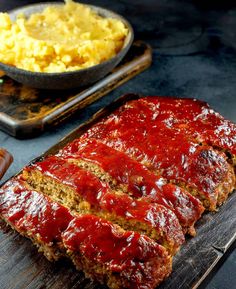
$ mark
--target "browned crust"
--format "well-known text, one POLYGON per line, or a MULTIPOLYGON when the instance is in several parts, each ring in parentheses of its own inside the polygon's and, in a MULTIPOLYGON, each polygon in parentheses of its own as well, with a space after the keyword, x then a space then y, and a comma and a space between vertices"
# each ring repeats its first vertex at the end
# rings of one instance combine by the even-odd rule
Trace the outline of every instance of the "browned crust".
MULTIPOLYGON (((90 278, 90 279, 99 281, 102 284, 107 284, 109 288, 114 289, 123 289, 142 288, 144 287, 139 287, 135 284, 135 280, 132 280, 132 274, 124 272, 120 274, 109 271, 108 272, 105 264, 99 264, 90 261, 80 254, 76 254, 68 250, 67 252, 77 269, 81 270, 82 267, 86 277, 90 278), (106 274, 103 273, 106 272, 106 274)), ((169 255, 167 258, 154 258, 145 263, 145 267, 149 268, 149 270, 153 268, 151 276, 152 276, 152 280, 150 280, 150 275, 145 275, 145 273, 142 269, 142 274, 144 274, 144 278, 148 280, 149 286, 144 288, 153 288, 161 283, 165 279, 169 276, 172 270, 172 259, 169 255)))

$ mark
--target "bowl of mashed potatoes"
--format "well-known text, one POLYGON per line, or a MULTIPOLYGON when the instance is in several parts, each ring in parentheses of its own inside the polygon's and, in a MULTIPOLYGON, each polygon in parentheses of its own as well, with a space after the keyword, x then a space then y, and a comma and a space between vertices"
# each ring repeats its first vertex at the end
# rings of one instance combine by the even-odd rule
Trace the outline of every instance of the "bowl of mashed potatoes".
POLYGON ((128 21, 121 16, 109 10, 97 6, 81 4, 70 0, 66 0, 65 3, 55 2, 39 3, 18 8, 7 13, 0 13, 0 69, 4 71, 6 75, 19 82, 32 87, 46 89, 66 89, 79 87, 88 85, 97 81, 107 74, 120 62, 127 52, 131 45, 133 40, 133 30, 128 21))

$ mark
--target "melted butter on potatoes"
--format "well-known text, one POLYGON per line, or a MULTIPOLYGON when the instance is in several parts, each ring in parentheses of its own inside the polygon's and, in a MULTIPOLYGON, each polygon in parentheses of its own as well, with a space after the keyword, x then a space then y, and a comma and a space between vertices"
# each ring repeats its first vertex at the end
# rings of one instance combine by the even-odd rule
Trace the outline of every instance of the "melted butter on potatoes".
POLYGON ((128 30, 121 21, 113 18, 105 18, 98 15, 97 13, 87 6, 67 0, 65 5, 47 7, 43 12, 32 14, 28 19, 23 15, 18 15, 17 20, 13 23, 7 13, 0 13, 0 61, 23 69, 38 72, 60 72, 71 71, 86 68, 100 63, 116 55, 122 47, 128 30))

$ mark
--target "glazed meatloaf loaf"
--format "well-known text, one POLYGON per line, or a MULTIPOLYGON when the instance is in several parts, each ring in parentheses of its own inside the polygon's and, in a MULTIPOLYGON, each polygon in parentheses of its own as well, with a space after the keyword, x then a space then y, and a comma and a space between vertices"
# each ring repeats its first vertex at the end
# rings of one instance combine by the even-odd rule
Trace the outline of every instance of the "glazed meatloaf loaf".
POLYGON ((86 276, 105 284, 114 289, 125 288, 153 289, 171 273, 172 258, 184 243, 186 234, 195 235, 195 224, 205 210, 214 210, 225 201, 235 186, 236 126, 222 117, 203 102, 191 99, 180 99, 157 97, 147 97, 127 102, 113 113, 88 129, 85 133, 66 145, 55 155, 49 156, 24 168, 21 174, 6 183, 0 190, 0 214, 5 221, 21 234, 31 239, 49 260, 56 260, 64 256, 71 258, 77 268, 84 271, 86 276))
POLYGON ((191 194, 200 199, 206 209, 213 210, 227 199, 228 194, 232 191, 235 186, 235 175, 234 171, 236 146, 236 125, 226 120, 217 113, 210 109, 208 105, 197 100, 189 99, 176 99, 170 98, 148 97, 128 102, 111 115, 94 126, 90 129, 82 136, 81 140, 95 139, 103 143, 108 146, 125 153, 131 158, 141 163, 156 175, 164 177, 168 181, 188 190, 191 194))
POLYGON ((56 260, 63 256, 69 256, 79 270, 83 269, 87 276, 90 276, 103 283, 107 283, 110 288, 143 288, 143 284, 148 288, 153 288, 169 274, 171 270, 171 258, 165 249, 149 238, 133 231, 125 231, 120 227, 104 219, 88 214, 73 214, 65 207, 53 201, 41 193, 29 188, 21 179, 13 179, 3 186, 0 190, 0 194, 1 216, 7 223, 23 235, 30 238, 39 248, 49 260, 56 260))

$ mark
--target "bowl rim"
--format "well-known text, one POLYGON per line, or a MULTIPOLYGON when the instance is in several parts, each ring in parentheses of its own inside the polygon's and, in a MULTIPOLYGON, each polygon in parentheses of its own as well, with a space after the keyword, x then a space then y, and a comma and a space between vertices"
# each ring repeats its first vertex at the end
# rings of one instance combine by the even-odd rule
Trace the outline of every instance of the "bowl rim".
MULTIPOLYGON (((107 64, 113 61, 121 55, 127 48, 127 52, 133 42, 134 38, 134 32, 133 28, 128 20, 121 15, 113 11, 106 8, 100 6, 83 3, 77 2, 78 3, 89 7, 99 13, 100 12, 111 14, 112 15, 108 17, 110 17, 121 20, 125 25, 128 29, 128 33, 124 41, 122 49, 115 55, 107 60, 95 65, 85 68, 71 71, 57 72, 36 72, 16 67, 16 66, 0 62, 0 68, 7 76, 7 71, 26 75, 45 76, 49 77, 67 75, 73 75, 79 73, 83 73, 84 71, 88 72, 99 67, 107 64), (4 71, 4 67, 6 67, 6 71, 4 71)), ((42 10, 43 9, 51 5, 57 6, 61 6, 65 4, 64 2, 39 2, 22 6, 6 11, 11 17, 11 14, 16 13, 22 9, 28 9, 33 7, 42 6, 42 10)))

